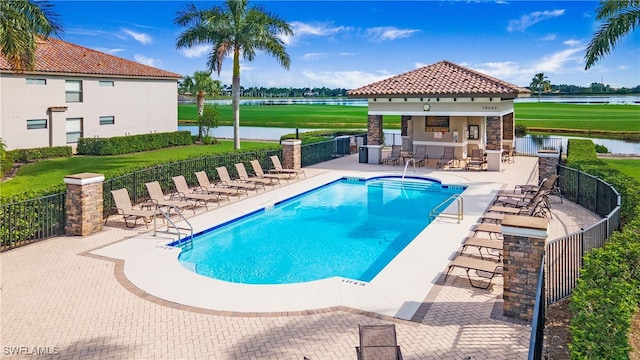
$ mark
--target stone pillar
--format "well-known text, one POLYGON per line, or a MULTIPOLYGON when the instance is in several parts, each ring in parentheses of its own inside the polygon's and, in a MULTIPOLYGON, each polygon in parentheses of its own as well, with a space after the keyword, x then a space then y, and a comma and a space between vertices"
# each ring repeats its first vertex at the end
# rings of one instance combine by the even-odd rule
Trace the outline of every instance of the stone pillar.
POLYGON ((502 125, 502 121, 501 117, 493 116, 487 117, 486 136, 487 143, 486 146, 486 150, 502 150, 502 132, 503 130, 502 125))
POLYGON ((557 174, 557 166, 559 163, 559 152, 555 150, 538 150, 538 161, 539 183, 543 179, 553 175, 557 174))
POLYGON ((531 323, 533 318, 536 296, 536 291, 539 273, 541 269, 541 263, 545 253, 545 245, 548 234, 548 220, 544 218, 510 215, 505 215, 501 223, 501 227, 504 238, 503 242, 504 286, 503 296, 504 300, 503 307, 503 316, 531 323))
POLYGON ((283 155, 282 164, 283 168, 296 169, 301 169, 301 140, 294 139, 292 140, 283 140, 281 144, 282 144, 282 151, 283 155))
POLYGON ((514 113, 512 112, 513 113, 505 114, 502 118, 502 139, 505 140, 514 140, 515 134, 515 128, 514 113))
POLYGON ((103 182, 105 178, 102 174, 88 173, 81 173, 64 177, 64 181, 67 187, 66 202, 66 234, 84 236, 103 230, 103 182))
POLYGON ((368 115, 368 122, 367 126, 368 130, 368 145, 384 145, 383 138, 383 119, 382 115, 368 115))

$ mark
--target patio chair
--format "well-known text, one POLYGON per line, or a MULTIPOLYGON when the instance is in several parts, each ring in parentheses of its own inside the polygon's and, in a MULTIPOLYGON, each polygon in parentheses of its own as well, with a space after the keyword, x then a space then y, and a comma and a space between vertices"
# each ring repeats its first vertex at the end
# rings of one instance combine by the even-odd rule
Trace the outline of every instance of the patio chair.
POLYGON ((461 254, 465 251, 467 247, 474 247, 478 249, 481 259, 484 259, 482 249, 485 249, 488 255, 498 256, 498 261, 502 260, 503 241, 499 240, 494 240, 485 238, 473 237, 467 237, 462 247, 461 254), (493 250, 497 251, 497 254, 493 254, 488 251, 493 250))
POLYGON ((288 183, 290 178, 289 174, 267 173, 265 174, 259 161, 257 160, 251 160, 250 162, 252 166, 254 172, 257 177, 277 180, 279 184, 280 179, 281 180, 286 180, 288 183))
POLYGON ((547 217, 551 219, 552 217, 550 209, 549 204, 545 197, 540 196, 536 200, 531 202, 526 206, 517 207, 509 206, 502 206, 496 205, 492 206, 487 210, 491 213, 495 213, 515 215, 523 215, 537 217, 547 217))
POLYGON ((392 145, 391 151, 387 157, 382 160, 383 165, 393 163, 393 164, 397 165, 402 156, 401 145, 392 145))
POLYGON ((287 174, 292 175, 299 179, 299 175, 301 174, 305 176, 306 178, 306 175, 303 169, 299 169, 283 168, 283 167, 278 156, 276 155, 272 155, 274 156, 270 156, 270 158, 274 167, 274 168, 269 170, 270 173, 274 173, 287 174))
POLYGON ((499 272, 503 267, 502 263, 493 261, 474 258, 460 255, 455 258, 448 266, 448 269, 444 281, 445 283, 450 271, 454 268, 461 268, 465 270, 470 284, 473 287, 483 289, 488 289, 494 277, 500 274, 499 272), (489 274, 488 278, 489 282, 484 287, 473 283, 469 272, 474 269, 476 273, 483 272, 489 274))
POLYGON ((562 204, 562 198, 559 187, 557 186, 557 182, 560 176, 555 174, 543 179, 537 186, 532 184, 516 185, 514 188, 514 192, 520 190, 520 193, 525 194, 536 193, 539 189, 543 188, 549 191, 550 194, 558 195, 562 204))
POLYGON ((258 192, 259 188, 264 188, 263 184, 244 182, 239 180, 231 179, 226 167, 222 166, 220 167, 216 167, 216 170, 220 179, 220 184, 222 187, 242 189, 246 191, 251 190, 258 192))
POLYGON ((132 204, 127 189, 125 188, 113 190, 111 192, 118 214, 122 215, 125 222, 125 226, 129 228, 135 228, 138 219, 142 219, 148 229, 148 225, 156 215, 156 210, 154 209, 149 210, 145 209, 135 209, 132 204), (134 219, 133 225, 129 225, 128 219, 134 219))
POLYGON ((170 213, 171 209, 174 208, 180 212, 187 208, 192 209, 195 215, 195 202, 191 203, 184 198, 180 198, 180 200, 166 199, 166 198, 158 181, 151 182, 145 183, 151 202, 155 204, 159 208, 165 207, 168 208, 168 213, 170 213))
MULTIPOLYGON (((195 192, 207 194, 216 194, 219 196, 225 196, 229 202, 230 201, 229 196, 240 196, 242 189, 234 188, 228 188, 216 186, 216 184, 212 184, 209 179, 205 171, 200 171, 195 173, 199 186, 194 189, 195 192)), ((246 190, 243 191, 246 193, 246 190)))
POLYGON ((444 148, 442 157, 437 161, 436 166, 438 168, 444 168, 445 166, 451 168, 455 160, 457 160, 456 156, 455 155, 455 147, 445 146, 444 148))
POLYGON ((472 149, 472 151, 471 156, 467 162, 465 169, 468 170, 474 167, 479 171, 481 171, 485 169, 486 161, 483 150, 481 149, 472 149))
POLYGON ((256 176, 249 176, 245 167, 243 163, 236 163, 235 166, 240 180, 246 182, 261 184, 264 186, 268 185, 275 187, 279 182, 279 178, 267 178, 256 176))
POLYGON ((360 345, 356 347, 357 360, 402 360, 402 354, 400 348, 397 344, 396 329, 394 324, 385 324, 383 325, 359 325, 359 337, 360 345))
POLYGON ((428 164, 429 158, 426 151, 426 146, 424 145, 416 145, 416 149, 414 155, 413 153, 413 158, 416 164, 416 165, 421 166, 425 166, 423 165, 428 164))
POLYGON ((550 204, 547 196, 549 192, 545 187, 541 187, 535 194, 510 194, 512 193, 504 194, 497 194, 494 205, 509 206, 520 208, 529 208, 535 204, 539 204, 541 199, 543 201, 546 208, 550 208, 550 204))
POLYGON ((480 232, 488 234, 490 240, 494 235, 496 238, 496 240, 503 240, 498 237, 502 236, 502 232, 501 225, 495 224, 485 223, 476 224, 471 230, 474 234, 473 235, 475 238, 480 232))
POLYGON ((220 207, 220 201, 223 199, 217 194, 203 193, 199 193, 194 189, 190 189, 188 185, 184 176, 180 175, 179 176, 171 177, 176 187, 176 192, 172 194, 172 198, 177 196, 186 199, 193 200, 197 203, 203 204, 208 211, 208 202, 216 202, 220 207))
POLYGON ((503 144, 502 149, 502 162, 506 162, 510 163, 514 162, 514 149, 511 145, 507 144, 503 144))

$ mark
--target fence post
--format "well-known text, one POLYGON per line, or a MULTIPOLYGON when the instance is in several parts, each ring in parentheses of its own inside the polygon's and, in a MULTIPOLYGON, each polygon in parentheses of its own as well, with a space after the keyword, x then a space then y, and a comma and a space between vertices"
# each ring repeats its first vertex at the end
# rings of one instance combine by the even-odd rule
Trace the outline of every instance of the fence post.
POLYGON ((282 163, 283 168, 296 169, 301 169, 301 140, 294 139, 292 140, 282 140, 282 152, 283 156, 282 163))
POLYGON ((557 174, 557 166, 559 163, 559 156, 557 150, 538 150, 538 159, 539 183, 544 179, 549 177, 549 176, 557 174))
POLYGON ((64 179, 67 189, 66 201, 65 205, 66 209, 66 233, 69 235, 77 235, 84 236, 103 230, 103 183, 105 178, 102 174, 88 173, 81 173, 67 176, 64 179))
POLYGON ((533 318, 536 299, 536 293, 541 266, 545 251, 545 245, 547 237, 548 222, 546 218, 542 218, 525 216, 505 215, 502 221, 503 244, 504 286, 503 296, 504 300, 503 307, 503 315, 512 318, 531 323, 533 318))

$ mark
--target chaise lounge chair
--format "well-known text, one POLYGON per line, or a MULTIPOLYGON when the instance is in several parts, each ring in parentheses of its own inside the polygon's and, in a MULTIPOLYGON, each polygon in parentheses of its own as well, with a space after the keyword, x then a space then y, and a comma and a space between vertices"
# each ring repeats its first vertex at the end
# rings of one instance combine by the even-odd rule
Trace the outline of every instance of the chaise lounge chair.
POLYGON ((485 249, 488 255, 498 256, 498 262, 502 257, 503 241, 476 237, 469 237, 465 239, 465 242, 462 246, 461 253, 464 253, 467 247, 474 247, 478 249, 481 259, 485 259, 482 253, 482 249, 485 249), (495 250, 499 253, 495 254, 489 253, 489 250, 495 250))
POLYGON ((236 163, 235 166, 238 173, 238 176, 240 180, 245 182, 261 184, 264 186, 268 185, 274 187, 279 184, 279 178, 268 178, 256 176, 249 176, 245 167, 243 163, 236 163))
POLYGON ((145 183, 149 196, 151 200, 158 208, 167 207, 169 213, 173 207, 181 211, 187 208, 192 209, 195 215, 195 203, 188 202, 186 198, 180 198, 181 200, 166 199, 166 198, 159 183, 156 181, 152 181, 154 182, 145 183))
POLYGON ((265 174, 259 161, 257 160, 251 160, 250 162, 252 166, 254 172, 256 176, 260 178, 273 179, 278 181, 278 184, 280 180, 285 180, 289 183, 290 176, 287 174, 269 173, 265 174))
POLYGON ((455 160, 457 160, 457 159, 455 155, 455 150, 454 148, 449 146, 445 146, 443 152, 443 154, 441 158, 437 160, 436 167, 437 168, 442 168, 446 167, 451 168, 455 160))
POLYGON ((287 174, 292 175, 299 179, 299 175, 301 174, 305 176, 306 178, 306 175, 303 169, 299 169, 283 168, 283 167, 277 155, 272 155, 274 156, 270 156, 270 158, 274 167, 274 168, 269 170, 270 173, 274 173, 287 174))
POLYGON ((396 165, 397 165, 402 156, 401 147, 401 145, 392 145, 392 147, 391 151, 387 157, 382 160, 383 165, 392 163, 396 165))
POLYGON ((126 227, 131 228, 135 227, 138 219, 142 218, 146 226, 148 229, 148 225, 156 215, 156 210, 137 209, 133 208, 128 192, 126 188, 116 190, 112 190, 111 192, 118 214, 123 215, 126 227), (133 218, 135 222, 130 226, 127 220, 133 218))
POLYGON ((457 256, 449 265, 444 281, 445 282, 451 270, 455 267, 465 269, 470 285, 473 287, 483 289, 488 289, 494 277, 499 274, 499 272, 503 267, 502 262, 497 262, 464 256, 457 256), (469 273, 472 269, 478 272, 490 273, 489 280, 486 286, 475 285, 472 280, 469 273))
POLYGON ((207 202, 217 202, 219 206, 222 199, 218 194, 203 193, 199 193, 194 190, 190 189, 183 175, 172 177, 172 178, 176 187, 176 192, 171 195, 174 196, 178 196, 182 198, 187 199, 193 200, 204 205, 206 210, 208 209, 207 202))
MULTIPOLYGON (((228 188, 216 186, 210 182, 209 178, 205 171, 200 171, 195 173, 199 186, 195 188, 195 192, 207 194, 215 194, 226 197, 228 201, 230 201, 229 196, 240 196, 241 192, 239 191, 242 189, 234 188, 228 188)), ((246 194, 246 189, 242 191, 246 194)))
POLYGON ((397 344, 396 329, 394 324, 383 325, 359 325, 359 334, 360 346, 356 347, 357 360, 402 360, 402 354, 400 348, 397 344))
POLYGON ((216 167, 216 170, 220 179, 219 183, 222 187, 231 188, 235 188, 247 191, 250 190, 256 191, 256 194, 260 188, 264 189, 264 185, 257 183, 251 183, 238 180, 231 179, 227 169, 224 165, 220 167, 216 167))

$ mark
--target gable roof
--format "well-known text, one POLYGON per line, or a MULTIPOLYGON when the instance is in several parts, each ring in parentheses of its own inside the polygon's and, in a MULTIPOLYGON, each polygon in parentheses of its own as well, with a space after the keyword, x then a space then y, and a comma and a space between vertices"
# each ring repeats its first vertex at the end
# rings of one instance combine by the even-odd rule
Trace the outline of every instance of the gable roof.
POLYGON ((502 96, 508 98, 514 98, 521 94, 530 94, 530 90, 509 83, 468 68, 444 60, 436 63, 355 89, 348 91, 348 97, 405 96, 425 96, 484 95, 502 96))
MULTIPOLYGON (((77 45, 57 39, 50 38, 46 40, 38 40, 35 55, 35 68, 26 73, 56 73, 124 77, 167 78, 183 78, 179 74, 159 69, 77 45)), ((0 71, 13 71, 6 59, 0 54, 0 71)))

